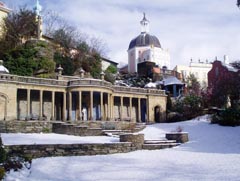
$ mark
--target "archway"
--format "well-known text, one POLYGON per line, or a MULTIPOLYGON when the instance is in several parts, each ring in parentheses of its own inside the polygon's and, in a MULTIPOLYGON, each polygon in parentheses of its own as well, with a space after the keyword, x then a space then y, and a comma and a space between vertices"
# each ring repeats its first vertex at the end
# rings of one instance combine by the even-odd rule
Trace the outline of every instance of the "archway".
POLYGON ((7 116, 7 107, 8 99, 7 95, 6 95, 2 93, 0 93, 0 120, 6 120, 7 116))
POLYGON ((161 113, 161 107, 159 106, 155 106, 154 111, 154 119, 156 123, 160 123, 161 113))

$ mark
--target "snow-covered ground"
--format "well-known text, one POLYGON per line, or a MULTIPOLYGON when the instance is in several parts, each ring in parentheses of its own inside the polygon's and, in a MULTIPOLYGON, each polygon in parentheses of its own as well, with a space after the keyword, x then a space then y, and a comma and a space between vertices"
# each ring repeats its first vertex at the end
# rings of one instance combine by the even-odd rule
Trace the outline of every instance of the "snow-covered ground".
POLYGON ((94 136, 82 137, 69 135, 55 134, 54 133, 48 134, 36 134, 38 133, 33 134, 17 133, 18 134, 11 133, 5 134, 7 133, 2 133, 1 135, 3 142, 4 145, 21 145, 40 144, 65 144, 84 143, 106 143, 119 142, 119 138, 110 137, 104 136, 94 136))
POLYGON ((189 133, 190 142, 177 147, 169 149, 151 151, 145 150, 121 154, 105 155, 74 157, 64 157, 44 158, 34 159, 30 170, 25 169, 18 172, 11 172, 7 175, 6 180, 54 180, 63 181, 100 180, 104 181, 109 180, 153 180, 157 181, 162 180, 166 181, 185 180, 202 180, 235 181, 240 180, 240 127, 223 127, 216 125, 209 124, 206 115, 200 119, 196 119, 189 121, 178 123, 149 125, 146 129, 142 131, 147 139, 157 139, 163 137, 164 133, 175 130, 180 125, 184 130, 189 133))

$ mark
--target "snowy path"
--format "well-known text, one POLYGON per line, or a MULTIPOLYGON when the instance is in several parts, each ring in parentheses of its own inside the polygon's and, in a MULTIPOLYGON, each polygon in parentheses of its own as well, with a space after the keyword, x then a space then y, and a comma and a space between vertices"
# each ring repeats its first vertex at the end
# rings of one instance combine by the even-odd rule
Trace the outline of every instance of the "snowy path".
POLYGON ((160 181, 158 180, 169 181, 182 180, 186 181, 195 180, 210 181, 214 180, 223 181, 237 181, 240 177, 240 127, 223 127, 216 125, 212 125, 204 118, 179 123, 163 124, 158 124, 149 126, 143 131, 147 138, 157 139, 163 136, 164 132, 174 130, 178 126, 184 127, 184 131, 189 132, 190 142, 175 148, 162 150, 150 151, 145 150, 122 154, 104 155, 93 156, 73 157, 40 158, 33 160, 31 171, 26 169, 19 172, 12 172, 7 176, 6 180, 50 180, 67 181, 71 180, 75 181, 100 180, 105 181, 116 180, 120 181, 125 180, 134 180, 139 181, 143 180, 160 181))

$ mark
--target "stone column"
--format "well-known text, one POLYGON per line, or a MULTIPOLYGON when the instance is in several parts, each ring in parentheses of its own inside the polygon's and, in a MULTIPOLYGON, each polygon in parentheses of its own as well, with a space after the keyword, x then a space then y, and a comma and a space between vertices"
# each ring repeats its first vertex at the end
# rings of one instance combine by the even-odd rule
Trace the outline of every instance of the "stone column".
POLYGON ((72 121, 72 93, 70 90, 68 94, 69 95, 68 99, 69 97, 69 106, 68 109, 69 107, 68 112, 68 120, 72 121))
POLYGON ((138 121, 141 122, 141 98, 138 98, 138 121))
POLYGON ((43 92, 44 91, 40 90, 39 103, 40 101, 39 112, 39 120, 42 120, 43 116, 43 92))
POLYGON ((100 107, 101 115, 101 120, 105 120, 104 121, 106 120, 104 112, 103 99, 103 92, 101 92, 100 95, 100 105, 101 109, 100 107))
POLYGON ((107 117, 110 121, 111 119, 111 102, 110 98, 111 100, 111 96, 108 92, 107 96, 108 94, 108 98, 107 111, 107 117))
POLYGON ((5 100, 4 113, 4 121, 8 120, 7 119, 7 108, 8 100, 5 96, 5 100))
POLYGON ((115 96, 111 95, 111 101, 110 99, 111 103, 111 110, 110 115, 111 113, 111 119, 114 119, 114 97, 115 96))
POLYGON ((30 117, 30 106, 31 102, 30 98, 31 90, 29 89, 27 89, 27 118, 29 121, 30 117))
POLYGON ((52 101, 51 114, 51 120, 55 120, 55 91, 52 91, 52 101))
POLYGON ((63 92, 63 116, 62 120, 65 121, 66 121, 66 92, 63 92))
POLYGON ((130 108, 129 112, 130 116, 129 114, 130 118, 130 121, 132 121, 132 97, 130 97, 129 100, 129 110, 130 108))
POLYGON ((82 93, 83 92, 79 91, 79 120, 83 120, 82 117, 82 93))
POLYGON ((123 97, 121 95, 120 100, 120 119, 122 122, 123 117, 122 113, 123 115, 123 97))
POLYGON ((89 120, 93 120, 93 91, 90 91, 90 113, 89 120))

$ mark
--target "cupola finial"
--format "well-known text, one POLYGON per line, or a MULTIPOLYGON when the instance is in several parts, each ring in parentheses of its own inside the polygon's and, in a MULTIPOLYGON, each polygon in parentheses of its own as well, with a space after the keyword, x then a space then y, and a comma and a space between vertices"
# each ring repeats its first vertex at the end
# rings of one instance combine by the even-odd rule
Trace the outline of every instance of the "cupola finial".
POLYGON ((149 31, 149 20, 147 20, 146 15, 145 11, 144 13, 143 11, 143 18, 140 22, 141 26, 141 33, 148 33, 149 31))

